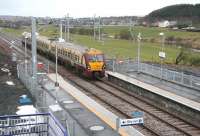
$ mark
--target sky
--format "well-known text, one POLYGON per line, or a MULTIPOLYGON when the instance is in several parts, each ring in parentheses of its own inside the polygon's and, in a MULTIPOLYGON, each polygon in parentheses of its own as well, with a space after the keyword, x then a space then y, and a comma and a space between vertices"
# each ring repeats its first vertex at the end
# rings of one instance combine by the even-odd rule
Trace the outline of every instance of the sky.
POLYGON ((95 15, 98 16, 103 16, 107 17, 112 16, 143 16, 148 14, 152 11, 163 7, 175 4, 193 4, 200 3, 200 0, 0 0, 0 15, 4 15, 25 16, 46 17, 46 16, 53 17, 63 17, 69 13, 70 17, 80 18, 81 17, 91 17, 95 15))

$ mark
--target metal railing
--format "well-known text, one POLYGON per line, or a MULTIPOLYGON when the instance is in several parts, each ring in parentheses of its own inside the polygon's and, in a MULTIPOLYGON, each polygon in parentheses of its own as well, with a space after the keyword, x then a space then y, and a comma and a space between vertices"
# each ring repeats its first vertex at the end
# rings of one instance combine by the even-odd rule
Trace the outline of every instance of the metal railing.
POLYGON ((0 136, 14 136, 18 135, 23 136, 67 136, 67 133, 65 129, 53 115, 54 114, 48 113, 38 113, 40 114, 21 115, 12 115, 0 116, 0 136))
POLYGON ((185 74, 182 70, 181 72, 177 71, 170 70, 166 68, 162 68, 158 66, 152 65, 153 64, 140 63, 138 67, 138 63, 134 60, 132 60, 128 59, 119 61, 112 59, 114 60, 107 60, 106 66, 108 71, 109 70, 112 71, 117 72, 128 75, 129 73, 134 72, 144 73, 145 74, 150 75, 157 78, 168 81, 185 86, 186 87, 190 87, 197 90, 200 90, 200 77, 195 76, 187 74, 185 74))

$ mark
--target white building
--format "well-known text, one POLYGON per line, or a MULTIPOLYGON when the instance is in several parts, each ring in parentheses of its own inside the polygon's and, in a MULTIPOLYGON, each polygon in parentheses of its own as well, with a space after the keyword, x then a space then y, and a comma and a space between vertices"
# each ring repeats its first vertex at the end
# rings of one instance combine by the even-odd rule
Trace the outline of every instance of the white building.
POLYGON ((168 20, 164 20, 166 21, 158 22, 158 27, 163 27, 161 28, 167 27, 171 24, 170 23, 168 20))
POLYGON ((177 23, 177 21, 172 21, 164 20, 166 21, 158 22, 158 27, 164 27, 162 28, 166 27, 175 26, 177 23))

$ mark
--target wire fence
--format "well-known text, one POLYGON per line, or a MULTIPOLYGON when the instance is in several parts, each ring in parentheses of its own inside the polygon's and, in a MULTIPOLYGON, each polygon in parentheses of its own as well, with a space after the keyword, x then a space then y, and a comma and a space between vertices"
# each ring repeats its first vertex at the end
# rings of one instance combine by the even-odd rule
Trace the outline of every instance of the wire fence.
POLYGON ((38 113, 40 114, 21 115, 12 115, 0 116, 0 136, 13 136, 17 135, 24 136, 67 136, 67 132, 53 115, 54 114, 48 113, 38 113))
POLYGON ((195 89, 200 91, 200 77, 195 76, 193 75, 185 74, 183 71, 181 72, 167 69, 160 66, 156 66, 152 64, 140 63, 137 62, 137 61, 130 59, 129 59, 118 61, 114 59, 111 59, 106 61, 107 70, 117 72, 128 75, 132 72, 137 72, 149 75, 157 78, 171 82, 195 89))
POLYGON ((49 68, 49 62, 47 62, 43 63, 43 66, 39 65, 38 66, 37 79, 37 83, 34 82, 35 79, 32 76, 32 65, 29 61, 26 66, 25 66, 24 62, 17 64, 17 69, 18 77, 23 83, 26 87, 31 93, 34 98, 35 98, 36 102, 37 109, 38 109, 43 112, 49 112, 49 111, 53 113, 55 117, 57 117, 63 126, 67 129, 67 133, 69 136, 73 136, 79 133, 74 130, 78 127, 78 124, 71 116, 66 110, 63 106, 64 106, 61 100, 64 98, 60 99, 57 100, 58 94, 54 87, 54 86, 49 85, 48 87, 45 85, 49 83, 49 81, 46 74, 48 74, 49 68), (62 110, 60 111, 53 111, 50 109, 49 108, 50 105, 59 105, 59 108, 60 106, 62 110))

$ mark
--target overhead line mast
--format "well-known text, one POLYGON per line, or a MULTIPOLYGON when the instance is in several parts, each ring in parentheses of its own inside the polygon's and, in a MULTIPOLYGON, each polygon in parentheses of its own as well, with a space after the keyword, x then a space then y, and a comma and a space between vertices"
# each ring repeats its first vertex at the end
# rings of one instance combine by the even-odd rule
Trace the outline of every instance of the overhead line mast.
POLYGON ((94 15, 93 23, 94 27, 93 29, 94 33, 94 41, 96 38, 96 32, 95 27, 96 29, 95 17, 95 13, 94 15))
POLYGON ((101 19, 99 15, 99 42, 101 39, 101 29, 100 31, 101 19))

